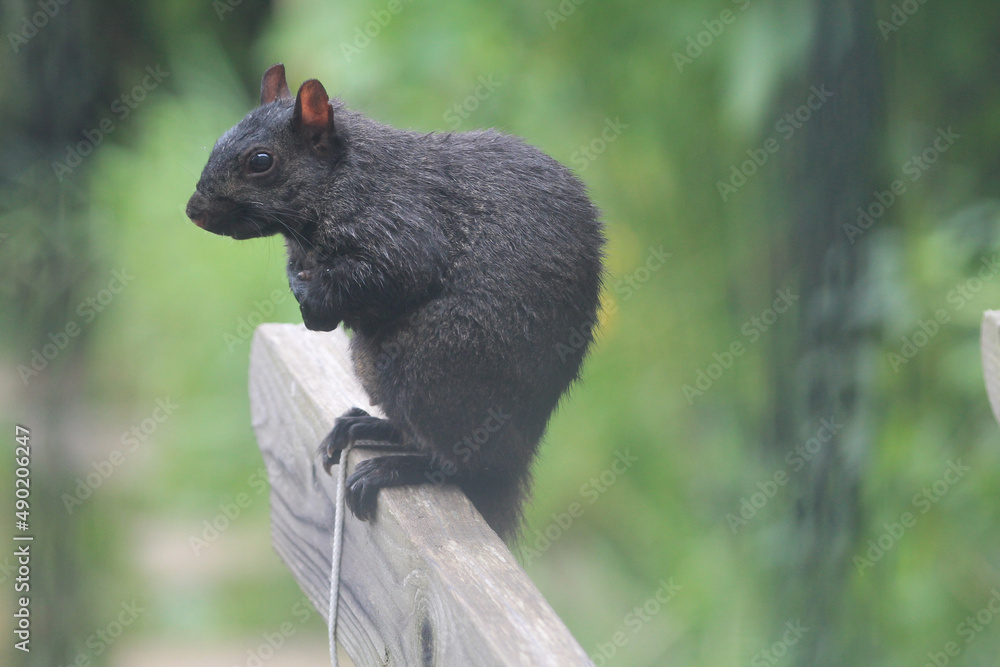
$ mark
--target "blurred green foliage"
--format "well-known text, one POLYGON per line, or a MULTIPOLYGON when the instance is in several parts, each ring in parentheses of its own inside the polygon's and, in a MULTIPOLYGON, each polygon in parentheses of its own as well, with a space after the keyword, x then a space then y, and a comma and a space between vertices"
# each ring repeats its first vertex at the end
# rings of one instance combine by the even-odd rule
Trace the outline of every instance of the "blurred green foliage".
MULTIPOLYGON (((239 656, 286 619, 302 594, 269 547, 268 508, 249 416, 246 377, 249 342, 241 333, 250 321, 301 321, 284 279, 284 251, 278 238, 239 242, 205 234, 183 216, 184 207, 215 139, 256 104, 259 76, 270 63, 285 62, 291 83, 317 77, 353 107, 392 125, 426 131, 492 127, 521 136, 578 171, 607 220, 609 273, 602 330, 583 377, 554 417, 538 463, 522 558, 534 580, 597 664, 662 665, 814 664, 794 646, 770 663, 761 652, 783 642, 785 623, 809 617, 810 609, 790 606, 814 588, 801 574, 803 488, 822 480, 809 460, 798 472, 783 457, 817 433, 820 423, 803 424, 792 441, 770 435, 776 407, 793 401, 775 383, 774 360, 792 356, 800 319, 823 304, 822 293, 794 306, 751 341, 745 326, 771 306, 775 289, 800 289, 789 259, 806 250, 793 244, 796 214, 784 205, 807 123, 723 202, 717 184, 776 132, 776 122, 808 100, 808 63, 825 26, 817 26, 818 8, 847 3, 670 2, 402 2, 395 14, 384 1, 345 3, 301 0, 272 3, 172 2, 66 4, 32 40, 2 53, 5 156, 0 213, 0 261, 8 274, 0 291, 5 422, 39 423, 59 456, 40 453, 35 471, 47 493, 38 521, 59 524, 62 560, 40 563, 37 576, 57 579, 68 608, 48 612, 66 629, 57 658, 67 663, 81 651, 99 662, 148 646, 236 645, 239 656), (83 77, 64 103, 81 111, 61 127, 38 101, 59 99, 60 63, 46 60, 44 41, 74 29, 107 38, 76 55, 83 77), (82 504, 66 512, 64 497, 153 413, 160 398, 179 405, 82 504), (112 650, 97 656, 85 639, 134 597, 147 611, 112 650), (22 382, 21 367, 71 320, 84 330, 37 376, 22 382), (684 390, 736 341, 746 346, 708 390, 689 401, 684 390), (115 126, 60 182, 52 168, 106 119, 115 126), (134 277, 90 322, 77 309, 108 286, 116 269, 134 277), (216 539, 205 527, 242 493, 250 502, 216 539), (736 530, 726 518, 762 494, 773 496, 736 530), (137 99, 148 65, 170 74, 137 99), (665 581, 680 587, 668 603, 651 602, 665 581), (582 515, 565 521, 571 503, 582 505, 582 515), (792 482, 770 487, 780 469, 792 482), (121 95, 136 103, 122 118, 121 95)), ((863 412, 845 428, 864 446, 836 450, 844 465, 859 472, 854 529, 826 536, 845 553, 837 582, 841 615, 806 635, 840 642, 844 664, 921 665, 954 641, 962 665, 992 664, 1000 645, 1000 628, 985 623, 969 637, 959 624, 984 609, 1000 583, 1000 447, 982 386, 977 335, 981 312, 1000 303, 1000 279, 975 280, 983 260, 999 252, 1000 91, 996 84, 1000 21, 990 4, 910 3, 898 28, 882 34, 901 3, 862 3, 883 106, 870 165, 878 192, 907 176, 904 165, 932 145, 939 128, 951 128, 960 136, 852 246, 865 263, 854 314, 864 335, 863 412), (916 519, 868 568, 856 564, 906 511, 916 519), (910 360, 892 360, 939 310, 948 318, 910 360), (959 459, 970 470, 939 495, 933 485, 959 459), (936 499, 925 512, 915 498, 927 487, 936 499)), ((24 1, 5 8, 5 36, 38 8, 24 1)), ((326 631, 314 615, 299 633, 321 639, 326 631)))

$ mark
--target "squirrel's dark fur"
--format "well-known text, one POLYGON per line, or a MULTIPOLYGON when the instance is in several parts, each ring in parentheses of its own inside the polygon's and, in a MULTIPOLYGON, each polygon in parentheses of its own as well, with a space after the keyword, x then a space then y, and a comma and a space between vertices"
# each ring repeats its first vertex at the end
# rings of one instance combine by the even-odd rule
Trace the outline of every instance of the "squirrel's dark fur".
POLYGON ((562 393, 576 378, 596 320, 602 272, 603 228, 581 182, 559 163, 519 139, 493 131, 422 134, 387 127, 330 100, 317 80, 307 81, 292 99, 280 64, 264 74, 261 105, 217 141, 189 204, 187 214, 202 228, 239 239, 282 233, 287 240, 289 280, 308 329, 331 330, 342 322, 354 332, 351 348, 356 371, 373 404, 381 405, 388 420, 377 419, 355 409, 338 419, 322 448, 328 470, 349 440, 382 440, 401 452, 361 462, 348 482, 348 503, 357 517, 372 518, 379 487, 436 482, 457 483, 501 537, 516 535, 530 480, 529 468, 548 420, 562 393))

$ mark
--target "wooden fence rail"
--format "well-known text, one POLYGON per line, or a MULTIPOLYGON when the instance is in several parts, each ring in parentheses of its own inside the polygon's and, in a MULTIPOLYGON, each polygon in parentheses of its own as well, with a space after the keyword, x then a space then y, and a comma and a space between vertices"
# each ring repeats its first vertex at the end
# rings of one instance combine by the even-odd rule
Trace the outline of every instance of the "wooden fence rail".
POLYGON ((981 325, 981 357, 987 394, 994 416, 1000 422, 1000 311, 992 310, 984 312, 981 325))
MULTIPOLYGON (((516 562, 507 547, 485 523, 461 492, 450 486, 421 485, 380 491, 376 521, 363 523, 347 512, 341 573, 339 640, 357 665, 533 665, 592 665, 586 654, 516 562)), ((316 334, 299 325, 268 324, 257 329, 253 340, 250 365, 250 393, 253 424, 271 482, 272 533, 274 546, 318 611, 326 618, 329 598, 335 479, 323 471, 315 450, 340 414, 355 405, 376 414, 352 373, 346 336, 340 331, 316 334)), ((373 452, 355 448, 349 460, 350 469, 373 452)))

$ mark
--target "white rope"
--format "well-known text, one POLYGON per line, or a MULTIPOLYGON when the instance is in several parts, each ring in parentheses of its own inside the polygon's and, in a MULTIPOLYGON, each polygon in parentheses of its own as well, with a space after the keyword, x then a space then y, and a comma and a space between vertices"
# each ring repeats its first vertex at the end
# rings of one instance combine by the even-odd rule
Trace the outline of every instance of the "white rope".
POLYGON ((345 505, 347 458, 351 445, 341 451, 338 469, 338 476, 335 509, 335 521, 333 541, 330 586, 330 595, 328 613, 328 632, 331 661, 333 667, 338 667, 337 644, 336 639, 339 602, 340 576, 340 565, 343 548, 343 534, 345 505))

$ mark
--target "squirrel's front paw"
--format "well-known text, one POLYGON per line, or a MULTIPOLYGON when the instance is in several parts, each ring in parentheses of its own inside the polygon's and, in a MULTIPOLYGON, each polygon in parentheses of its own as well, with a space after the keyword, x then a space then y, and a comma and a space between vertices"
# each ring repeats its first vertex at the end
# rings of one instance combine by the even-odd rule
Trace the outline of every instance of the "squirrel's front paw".
POLYGON ((362 409, 354 407, 335 420, 334 427, 321 443, 319 451, 324 469, 329 475, 332 465, 338 465, 341 451, 358 440, 370 440, 375 441, 367 444, 372 448, 400 451, 406 449, 402 444, 402 434, 392 423, 387 420, 371 416, 362 409))
POLYGON ((319 451, 325 471, 329 474, 333 465, 338 465, 341 452, 350 444, 359 438, 354 434, 357 417, 370 417, 367 412, 359 408, 354 407, 336 419, 333 428, 320 444, 319 451))

